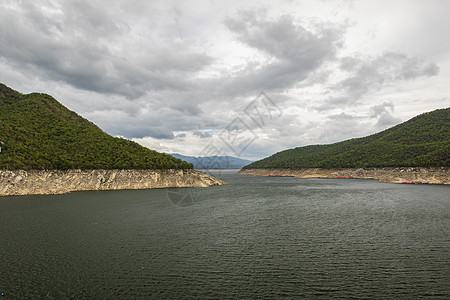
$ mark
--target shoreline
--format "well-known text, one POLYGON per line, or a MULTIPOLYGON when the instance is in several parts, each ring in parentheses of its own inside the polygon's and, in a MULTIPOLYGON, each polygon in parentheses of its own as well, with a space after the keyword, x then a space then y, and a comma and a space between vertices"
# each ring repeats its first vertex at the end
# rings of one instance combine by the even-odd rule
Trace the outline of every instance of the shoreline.
POLYGON ((143 170, 132 169, 126 170, 120 170, 116 169, 108 170, 101 169, 93 170, 82 170, 77 169, 73 170, 0 170, 0 196, 27 195, 39 195, 62 194, 78 191, 123 190, 184 187, 205 187, 217 185, 224 185, 226 183, 212 176, 196 170, 176 170, 172 169, 166 170, 155 170, 151 169, 143 170))
POLYGON ((445 167, 391 167, 389 168, 343 168, 329 169, 313 168, 291 169, 276 168, 270 169, 242 169, 236 174, 245 175, 282 177, 289 176, 299 178, 328 178, 367 179, 372 179, 386 183, 406 183, 437 184, 450 185, 450 169, 445 167))

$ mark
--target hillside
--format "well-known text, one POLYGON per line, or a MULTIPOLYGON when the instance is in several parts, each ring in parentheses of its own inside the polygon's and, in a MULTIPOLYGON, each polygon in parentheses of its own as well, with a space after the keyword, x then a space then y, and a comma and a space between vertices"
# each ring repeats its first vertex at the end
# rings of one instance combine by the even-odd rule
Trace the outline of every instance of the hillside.
POLYGON ((448 167, 450 163, 450 108, 437 110, 419 115, 403 123, 379 133, 362 138, 353 139, 326 145, 315 145, 300 147, 279 152, 271 156, 248 165, 243 169, 272 168, 288 168, 292 169, 305 168, 337 168, 382 167, 412 167, 416 166, 429 167, 448 167))
POLYGON ((245 166, 251 163, 252 161, 235 157, 229 156, 216 156, 202 157, 186 156, 179 154, 169 154, 177 158, 193 164, 195 169, 240 169, 245 166))
POLYGON ((23 95, 0 83, 0 141, 5 144, 1 146, 0 159, 0 169, 93 169, 192 169, 193 165, 178 159, 146 148, 134 142, 125 139, 112 137, 92 123, 66 108, 52 97, 46 94, 34 93, 23 95))

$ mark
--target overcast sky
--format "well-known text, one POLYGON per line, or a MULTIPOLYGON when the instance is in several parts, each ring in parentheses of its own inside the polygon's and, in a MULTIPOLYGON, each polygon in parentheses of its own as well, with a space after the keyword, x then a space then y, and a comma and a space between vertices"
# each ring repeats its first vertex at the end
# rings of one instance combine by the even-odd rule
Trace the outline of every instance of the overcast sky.
POLYGON ((102 0, 36 0, 32 1, 2 0, 0 4, 0 82, 23 93, 42 92, 50 94, 67 107, 100 126, 107 133, 132 139, 143 145, 161 152, 189 155, 226 154, 252 159, 258 159, 288 148, 313 144, 330 143, 377 132, 403 122, 420 113, 450 106, 450 17, 450 0, 295 1, 191 0, 186 1, 102 0))

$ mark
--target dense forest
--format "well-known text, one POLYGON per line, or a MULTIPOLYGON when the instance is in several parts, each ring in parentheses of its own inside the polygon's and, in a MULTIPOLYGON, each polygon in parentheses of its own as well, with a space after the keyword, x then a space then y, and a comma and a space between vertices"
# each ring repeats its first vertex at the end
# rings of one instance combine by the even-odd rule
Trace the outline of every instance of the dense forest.
POLYGON ((104 132, 94 124, 68 109, 50 96, 45 94, 35 93, 24 95, 0 83, 0 169, 192 169, 193 165, 171 156, 154 151, 126 139, 113 137, 104 132))
POLYGON ((403 123, 379 133, 362 138, 353 139, 326 145, 314 145, 285 150, 266 158, 245 166, 244 169, 261 168, 344 168, 371 167, 410 167, 414 166, 433 167, 448 167, 450 162, 450 108, 437 110, 419 115, 403 123))

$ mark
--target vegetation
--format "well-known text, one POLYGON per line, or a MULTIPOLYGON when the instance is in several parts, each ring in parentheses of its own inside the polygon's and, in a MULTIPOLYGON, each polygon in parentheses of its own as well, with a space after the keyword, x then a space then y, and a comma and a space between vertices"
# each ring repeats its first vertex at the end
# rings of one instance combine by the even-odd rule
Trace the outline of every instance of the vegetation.
POLYGON ((255 162, 244 167, 244 169, 261 168, 343 168, 370 167, 411 167, 415 166, 432 167, 448 167, 450 162, 450 108, 437 110, 417 116, 408 121, 379 133, 362 138, 353 139, 326 145, 314 145, 282 151, 264 159, 255 162))
POLYGON ((0 159, 0 169, 192 169, 193 165, 168 155, 159 153, 122 138, 116 138, 109 135, 92 123, 69 110, 49 95, 37 93, 23 95, 0 83, 0 141, 5 143, 1 148, 0 159))

